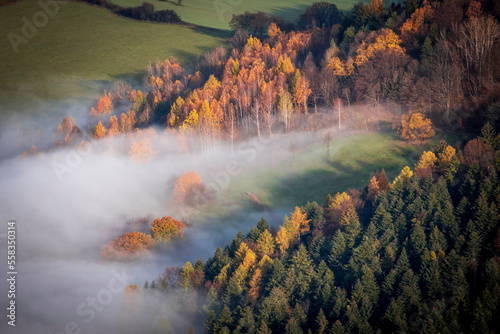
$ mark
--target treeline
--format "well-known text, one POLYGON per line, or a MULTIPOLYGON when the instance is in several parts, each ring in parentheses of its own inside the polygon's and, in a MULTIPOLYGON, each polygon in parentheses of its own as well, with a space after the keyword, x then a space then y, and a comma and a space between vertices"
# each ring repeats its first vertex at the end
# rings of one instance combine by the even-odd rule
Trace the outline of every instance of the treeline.
POLYGON ((182 24, 184 23, 175 11, 167 9, 161 10, 156 11, 154 5, 148 2, 143 2, 140 6, 132 7, 125 7, 114 4, 106 0, 79 0, 86 2, 106 8, 110 10, 115 14, 137 20, 159 22, 163 23, 178 24, 182 24))
MULTIPOLYGON (((146 78, 146 91, 139 93, 141 103, 137 103, 133 96, 126 96, 129 105, 142 120, 140 127, 155 122, 168 127, 189 130, 203 137, 204 142, 236 137, 236 131, 259 135, 264 131, 268 133, 289 129, 290 121, 308 113, 311 107, 325 106, 338 112, 344 106, 356 103, 368 104, 380 110, 381 106, 387 107, 395 125, 414 113, 419 113, 444 126, 473 128, 488 119, 497 126, 500 91, 498 87, 499 72, 495 62, 499 52, 497 40, 500 35, 500 25, 494 15, 498 8, 488 2, 457 0, 440 3, 424 1, 420 4, 408 1, 404 7, 398 6, 384 7, 382 0, 373 0, 369 5, 357 4, 344 17, 333 4, 317 3, 308 8, 294 27, 303 27, 304 31, 289 31, 292 27, 280 19, 261 13, 246 13, 234 16, 230 25, 236 30, 230 41, 233 48, 230 52, 221 47, 202 56, 196 65, 197 71, 189 76, 175 59, 159 62, 148 67, 146 78), (262 38, 252 37, 249 32, 262 38)), ((114 99, 111 103, 124 103, 114 99)))
POLYGON ((145 284, 143 292, 153 294, 164 292, 177 296, 178 309, 196 325, 202 311, 206 333, 465 333, 486 333, 498 331, 500 312, 500 140, 489 125, 484 127, 482 137, 471 140, 460 153, 443 141, 422 156, 413 170, 406 166, 391 184, 383 172, 374 174, 363 191, 352 190, 327 197, 323 206, 313 202, 295 210, 278 229, 273 228, 263 219, 245 235, 240 231, 230 244, 224 248, 219 247, 205 264, 200 258, 194 267, 189 261, 183 268, 168 267, 158 280, 145 284))
MULTIPOLYGON (((404 6, 394 4, 386 8, 381 0, 372 0, 369 5, 359 3, 344 15, 333 4, 321 2, 308 7, 296 24, 291 25, 278 18, 261 13, 244 13, 233 17, 231 25, 235 31, 229 40, 232 50, 219 47, 197 59, 194 73, 188 74, 174 58, 148 65, 143 90, 135 90, 128 84, 119 82, 99 100, 90 113, 97 125, 88 130, 93 137, 102 138, 108 133, 125 133, 154 124, 170 128, 198 143, 192 145, 207 151, 222 139, 233 143, 245 137, 295 129, 303 117, 312 110, 335 113, 341 122, 349 120, 356 129, 375 128, 381 120, 405 133, 405 124, 417 118, 427 120, 444 128, 462 128, 475 134, 480 125, 489 120, 496 129, 500 126, 500 72, 496 60, 500 55, 500 25, 498 21, 500 9, 495 1, 456 0, 443 2, 407 1, 404 6), (358 108, 345 108, 357 104, 372 106, 376 113, 361 112, 358 108)), ((152 12, 150 6, 142 6, 141 12, 152 12)), ((314 128, 326 125, 317 123, 314 128)))

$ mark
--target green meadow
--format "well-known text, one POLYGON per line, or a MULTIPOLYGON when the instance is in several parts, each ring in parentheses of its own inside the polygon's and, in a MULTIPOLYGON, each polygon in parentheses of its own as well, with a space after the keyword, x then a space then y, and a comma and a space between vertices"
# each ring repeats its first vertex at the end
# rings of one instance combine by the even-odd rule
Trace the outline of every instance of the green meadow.
POLYGON ((32 23, 34 15, 42 10, 37 1, 27 0, 0 7, 0 30, 4 32, 0 42, 0 105, 5 109, 14 109, 19 113, 26 107, 32 107, 38 98, 54 100, 94 98, 114 81, 120 79, 126 79, 140 84, 148 63, 172 57, 177 58, 184 66, 189 67, 193 58, 224 43, 225 35, 201 33, 189 27, 136 21, 120 17, 102 8, 83 3, 71 2, 59 5, 59 11, 30 38, 26 38, 27 44, 18 44, 18 52, 15 51, 8 37, 9 32, 22 37, 23 17, 32 23))

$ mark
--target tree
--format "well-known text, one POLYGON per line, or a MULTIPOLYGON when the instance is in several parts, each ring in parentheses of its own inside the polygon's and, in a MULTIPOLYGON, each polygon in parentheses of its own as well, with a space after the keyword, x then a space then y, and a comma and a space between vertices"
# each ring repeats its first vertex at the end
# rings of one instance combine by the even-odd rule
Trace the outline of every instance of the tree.
POLYGON ((282 256, 288 248, 289 246, 289 240, 286 229, 284 226, 281 226, 277 233, 276 239, 276 243, 279 247, 279 249, 282 256))
POLYGON ((292 91, 293 101, 297 109, 300 113, 301 108, 307 115, 307 101, 312 92, 310 88, 310 84, 308 79, 302 76, 298 68, 294 76, 292 83, 292 91))
POLYGON ((295 210, 290 217, 291 229, 289 229, 288 234, 289 240, 293 240, 298 237, 300 242, 300 236, 305 234, 310 231, 309 221, 307 218, 307 213, 302 211, 301 207, 295 207, 295 210))
POLYGON ((317 329, 316 333, 321 334, 325 334, 327 333, 328 325, 328 321, 324 313, 323 309, 320 309, 320 310, 316 318, 316 323, 317 329))
POLYGON ((105 114, 110 114, 113 109, 113 104, 111 99, 109 95, 104 95, 98 102, 96 108, 92 108, 90 112, 90 116, 95 116, 105 114))
POLYGON ((415 170, 420 177, 425 179, 426 177, 434 171, 436 162, 437 162, 437 158, 433 151, 424 151, 420 157, 418 162, 416 165, 415 170))
POLYGON ((500 35, 500 25, 497 20, 491 16, 487 15, 478 17, 471 17, 462 24, 455 27, 457 38, 456 44, 465 63, 466 74, 469 85, 469 90, 474 97, 478 95, 482 85, 482 78, 484 74, 484 68, 486 67, 489 74, 493 65, 490 61, 493 48, 500 35))
POLYGON ((115 116, 111 116, 109 120, 108 129, 108 136, 113 136, 119 134, 120 131, 119 130, 118 118, 115 116))
POLYGON ((200 176, 196 172, 192 171, 184 174, 180 177, 178 179, 175 183, 174 188, 174 196, 176 203, 185 204, 187 199, 187 196, 192 188, 198 185, 202 185, 200 176))
POLYGON ((258 267, 254 272, 249 284, 250 288, 248 292, 248 299, 252 302, 256 301, 261 295, 262 291, 262 272, 258 267))
POLYGON ((99 139, 104 138, 106 134, 106 130, 103 124, 99 121, 95 129, 94 136, 95 139, 99 139))
POLYGON ((351 248, 355 245, 355 241, 361 230, 361 228, 358 215, 353 205, 349 204, 346 209, 342 215, 340 220, 340 224, 341 228, 345 231, 345 234, 347 242, 347 247, 351 248))
POLYGON ((400 45, 402 41, 401 41, 400 37, 391 30, 389 29, 383 28, 379 31, 375 31, 369 34, 363 43, 357 48, 355 62, 358 67, 374 58, 377 52, 389 49, 393 50, 397 54, 404 54, 404 49, 400 45))
POLYGON ((432 123, 430 119, 426 118, 420 113, 414 113, 409 117, 403 118, 403 127, 401 133, 403 138, 408 140, 412 140, 421 141, 432 137, 436 134, 432 128, 432 123))
POLYGON ((285 124, 285 131, 288 132, 289 128, 290 118, 293 111, 292 97, 291 96, 287 91, 283 91, 280 95, 280 97, 278 107, 279 112, 285 124))
POLYGON ((461 162, 465 165, 469 167, 473 166, 474 164, 478 164, 483 170, 487 168, 492 162, 495 156, 495 150, 481 138, 477 138, 468 142, 465 147, 462 155, 461 162))
POLYGON ((257 241, 257 248, 260 254, 263 255, 268 255, 274 253, 275 243, 274 245, 274 240, 270 232, 266 229, 258 236, 257 241))
POLYGON ((195 270, 192 265, 190 261, 186 262, 180 273, 181 279, 181 287, 183 287, 185 289, 186 293, 190 286, 190 279, 192 274, 195 270))
POLYGON ((342 15, 338 10, 336 5, 332 3, 323 1, 319 2, 314 3, 306 9, 304 14, 299 17, 298 25, 301 29, 305 30, 310 29, 314 27, 323 28, 329 28, 336 24, 340 24, 342 19, 342 15))
POLYGON ((151 236, 135 231, 137 232, 126 233, 116 238, 101 248, 101 258, 108 260, 113 260, 122 261, 135 259, 141 256, 149 250, 154 247, 155 243, 151 236))
POLYGON ((169 216, 164 217, 155 219, 152 223, 151 232, 153 237, 157 242, 165 244, 169 242, 174 239, 179 239, 183 237, 183 229, 187 226, 179 221, 169 216))
POLYGON ((440 110, 444 110, 444 118, 445 122, 449 122, 451 113, 460 108, 461 96, 463 95, 462 86, 463 66, 457 49, 453 42, 446 38, 443 32, 436 42, 435 51, 430 60, 430 72, 432 100, 437 104, 440 110))
POLYGON ((404 41, 410 43, 412 39, 426 35, 429 28, 429 23, 434 17, 435 13, 430 4, 427 0, 424 0, 420 8, 418 8, 412 13, 410 18, 402 25, 401 30, 401 35, 404 41))

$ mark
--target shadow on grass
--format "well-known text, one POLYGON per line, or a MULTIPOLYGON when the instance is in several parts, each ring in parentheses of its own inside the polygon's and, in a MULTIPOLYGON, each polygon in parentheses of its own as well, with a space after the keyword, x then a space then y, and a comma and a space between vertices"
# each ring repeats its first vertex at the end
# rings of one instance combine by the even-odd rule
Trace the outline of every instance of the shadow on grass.
POLYGON ((320 166, 309 169, 302 169, 298 167, 296 172, 278 179, 269 187, 275 206, 293 205, 304 205, 308 201, 316 201, 322 205, 327 194, 333 194, 354 188, 361 190, 367 185, 371 174, 377 171, 385 170, 390 180, 399 174, 402 168, 407 165, 412 166, 416 161, 418 154, 415 147, 410 146, 400 141, 395 134, 387 133, 373 136, 355 137, 352 142, 348 142, 339 149, 329 161, 326 157, 326 148, 317 146, 316 150, 320 151, 322 162, 320 166), (382 142, 372 146, 371 140, 381 139, 382 142))

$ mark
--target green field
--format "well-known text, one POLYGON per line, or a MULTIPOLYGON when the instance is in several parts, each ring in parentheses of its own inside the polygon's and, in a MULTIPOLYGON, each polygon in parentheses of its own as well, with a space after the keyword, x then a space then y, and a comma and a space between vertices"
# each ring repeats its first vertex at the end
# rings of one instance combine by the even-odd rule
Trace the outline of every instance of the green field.
MULTIPOLYGON (((319 0, 255 0, 251 1, 235 0, 183 0, 181 6, 176 5, 176 0, 148 0, 154 5, 157 10, 162 9, 170 9, 175 11, 184 21, 195 24, 218 29, 229 29, 229 22, 234 14, 240 14, 246 11, 254 12, 258 11, 262 11, 270 15, 283 17, 284 19, 292 22, 300 16, 309 5, 319 0)), ((109 0, 113 3, 126 7, 131 7, 138 6, 145 0, 109 0)), ((338 0, 333 2, 341 10, 348 10, 359 1, 351 0, 338 0)))
POLYGON ((9 32, 20 35, 24 24, 21 18, 26 17, 32 23, 34 14, 42 10, 35 0, 26 0, 0 8, 0 30, 4 32, 0 42, 0 105, 5 109, 16 109, 16 113, 33 105, 37 98, 60 100, 65 99, 95 98, 110 82, 122 78, 140 80, 148 63, 158 59, 162 60, 174 56, 186 67, 194 57, 224 43, 224 36, 208 35, 183 26, 141 22, 120 17, 102 8, 82 3, 70 2, 59 6, 60 10, 54 17, 50 18, 26 44, 20 44, 16 54, 7 36, 9 32))
MULTIPOLYGON (((438 135, 424 145, 416 146, 401 140, 399 134, 392 132, 372 132, 332 140, 330 148, 330 159, 326 159, 326 145, 321 143, 303 148, 296 153, 295 158, 291 156, 273 164, 270 160, 258 160, 240 174, 231 178, 229 186, 220 192, 216 203, 195 213, 194 220, 205 222, 225 222, 237 225, 241 222, 247 221, 249 213, 262 209, 252 201, 246 192, 253 192, 269 209, 292 211, 294 206, 301 206, 309 202, 316 201, 322 206, 326 195, 353 189, 362 190, 368 183, 371 173, 385 169, 390 183, 399 174, 404 166, 408 166, 414 171, 414 166, 423 150, 430 150, 439 140, 444 139, 451 145, 458 147, 463 139, 453 134, 438 135)), ((280 224, 283 216, 273 217, 280 224)), ((251 228, 258 221, 252 221, 251 228)), ((267 214, 262 210, 262 215, 267 214)))

